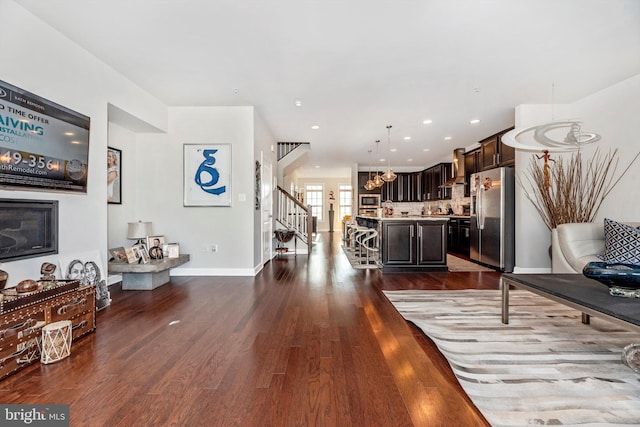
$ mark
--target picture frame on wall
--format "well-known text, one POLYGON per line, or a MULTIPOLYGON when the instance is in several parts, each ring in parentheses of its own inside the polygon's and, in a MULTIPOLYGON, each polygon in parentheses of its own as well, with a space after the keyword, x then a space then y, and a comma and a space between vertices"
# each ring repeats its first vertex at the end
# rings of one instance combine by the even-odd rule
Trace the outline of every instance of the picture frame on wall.
POLYGON ((122 179, 121 181, 122 173, 122 154, 121 150, 112 147, 108 147, 107 152, 107 200, 109 204, 122 204, 122 179))
POLYGON ((231 207, 231 157, 232 153, 231 144, 184 144, 184 177, 183 202, 184 206, 216 206, 231 207))
POLYGON ((261 206, 261 193, 262 189, 261 178, 261 166, 260 162, 256 160, 255 165, 255 210, 260 210, 261 206))

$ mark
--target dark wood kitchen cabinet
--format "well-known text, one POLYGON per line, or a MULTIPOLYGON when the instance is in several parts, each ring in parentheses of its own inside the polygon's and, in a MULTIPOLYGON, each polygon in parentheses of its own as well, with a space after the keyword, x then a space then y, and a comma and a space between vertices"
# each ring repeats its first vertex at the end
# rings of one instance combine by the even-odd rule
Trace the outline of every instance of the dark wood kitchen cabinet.
POLYGON ((434 271, 446 271, 447 235, 447 218, 440 220, 384 220, 382 228, 382 251, 383 271, 420 271, 426 269, 434 271))
POLYGON ((479 148, 472 151, 465 153, 464 158, 465 173, 464 196, 466 197, 470 197, 470 190, 471 176, 473 173, 480 172, 482 167, 481 162, 481 152, 480 148, 479 148))
POLYGON ((452 174, 452 163, 441 163, 422 172, 422 201, 451 199, 451 188, 442 187, 443 185, 452 174))
POLYGON ((450 218, 448 226, 448 250, 468 257, 470 254, 470 219, 466 218, 450 218))
POLYGON ((394 202, 398 201, 399 195, 399 182, 397 178, 395 180, 390 182, 386 182, 382 185, 381 190, 381 201, 383 202, 389 200, 394 202))
POLYGON ((415 202, 421 200, 421 194, 422 184, 421 182, 422 172, 404 173, 397 173, 397 179, 389 183, 385 183, 382 187, 381 197, 382 201, 389 200, 396 202, 415 202))
POLYGON ((381 194, 381 189, 377 187, 372 190, 366 190, 364 186, 371 177, 371 179, 375 176, 373 172, 369 173, 370 172, 358 172, 358 188, 356 192, 358 194, 381 194))
POLYGON ((509 128, 489 137, 479 141, 480 145, 481 159, 481 170, 487 170, 497 167, 514 165, 515 159, 515 150, 514 148, 502 143, 502 136, 514 128, 509 128))

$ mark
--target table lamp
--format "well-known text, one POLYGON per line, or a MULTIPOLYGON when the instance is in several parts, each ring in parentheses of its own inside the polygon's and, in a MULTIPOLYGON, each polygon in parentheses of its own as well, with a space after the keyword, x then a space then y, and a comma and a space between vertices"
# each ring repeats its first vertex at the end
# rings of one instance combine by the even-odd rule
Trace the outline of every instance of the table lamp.
POLYGON ((152 235, 152 222, 147 222, 137 221, 139 222, 128 223, 127 239, 133 240, 137 240, 136 245, 145 243, 144 239, 148 236, 152 235))

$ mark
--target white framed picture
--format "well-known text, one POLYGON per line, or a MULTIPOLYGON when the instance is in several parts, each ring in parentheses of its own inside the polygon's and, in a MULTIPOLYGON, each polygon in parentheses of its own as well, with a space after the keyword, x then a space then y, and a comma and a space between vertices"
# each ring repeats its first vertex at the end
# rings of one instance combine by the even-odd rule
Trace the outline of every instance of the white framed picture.
POLYGON ((165 244, 163 247, 163 251, 165 252, 165 256, 168 258, 178 258, 180 254, 180 248, 178 243, 168 243, 170 244, 165 244))
POLYGON ((149 255, 146 247, 145 244, 137 244, 139 245, 134 245, 134 248, 137 248, 141 261, 145 264, 149 263, 149 255))
POLYGON ((184 177, 183 202, 184 206, 231 206, 231 144, 184 144, 184 177))

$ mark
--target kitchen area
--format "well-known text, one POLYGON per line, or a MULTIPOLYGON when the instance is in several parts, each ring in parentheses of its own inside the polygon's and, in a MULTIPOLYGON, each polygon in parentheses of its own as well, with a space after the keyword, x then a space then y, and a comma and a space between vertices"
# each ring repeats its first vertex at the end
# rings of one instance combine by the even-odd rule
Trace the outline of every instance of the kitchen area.
POLYGON ((460 148, 453 150, 452 162, 442 162, 420 171, 396 173, 397 179, 368 190, 364 188, 371 175, 367 172, 359 171, 358 200, 358 214, 351 230, 347 226, 344 243, 357 246, 361 244, 349 234, 359 228, 361 234, 375 229, 375 238, 369 238, 365 243, 373 248, 359 247, 368 255, 365 262, 370 268, 373 264, 384 272, 447 271, 447 255, 454 256, 500 271, 512 272, 515 261, 514 235, 515 223, 514 195, 515 191, 514 167, 515 154, 512 148, 501 143, 500 137, 511 129, 507 129, 479 142, 479 146, 471 150, 460 148))

